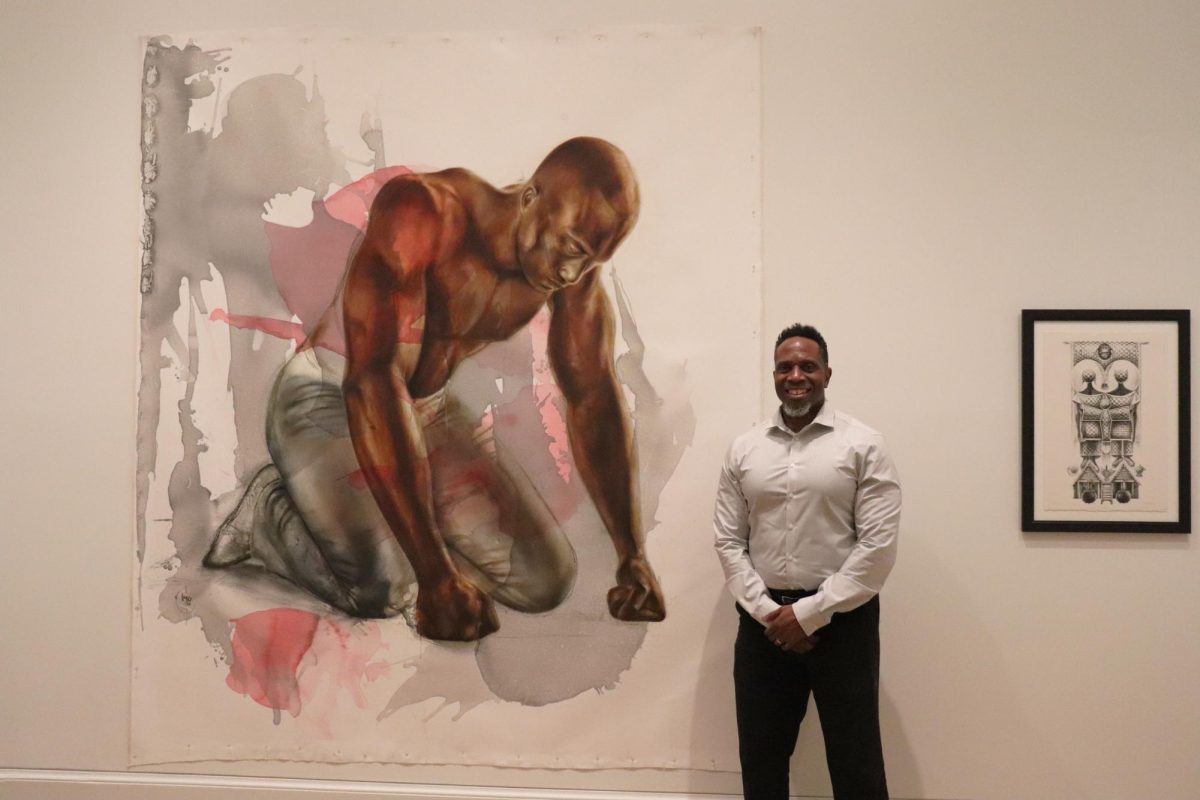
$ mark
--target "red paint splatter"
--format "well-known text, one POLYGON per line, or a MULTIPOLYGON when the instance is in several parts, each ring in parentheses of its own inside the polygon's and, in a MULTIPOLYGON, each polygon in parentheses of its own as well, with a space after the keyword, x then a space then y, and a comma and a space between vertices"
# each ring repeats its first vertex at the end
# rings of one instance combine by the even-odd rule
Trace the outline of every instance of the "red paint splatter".
POLYGON ((395 176, 413 173, 408 167, 398 166, 379 170, 339 190, 325 200, 314 200, 312 204, 313 218, 308 225, 298 228, 266 223, 265 228, 271 246, 270 265, 276 285, 287 306, 310 333, 334 299, 356 240, 365 228, 369 209, 380 188, 395 176))
POLYGON ((306 340, 305 330, 297 323, 266 317, 232 314, 220 308, 216 308, 209 315, 210 321, 225 322, 233 327, 241 329, 257 330, 280 339, 289 339, 294 340, 301 346, 306 340))
POLYGON ((344 187, 324 201, 325 208, 331 217, 353 226, 359 230, 365 230, 368 212, 373 201, 380 188, 393 178, 402 175, 414 174, 413 170, 405 166, 392 166, 378 170, 344 187))
POLYGON ((312 222, 300 228, 265 222, 265 231, 270 244, 269 262, 274 282, 287 307, 310 334, 333 301, 359 231, 355 227, 332 217, 327 210, 327 202, 314 201, 312 205, 312 222))
MULTIPOLYGON (((369 209, 380 188, 392 178, 413 173, 408 167, 398 166, 379 170, 341 189, 325 200, 314 200, 312 204, 312 222, 302 227, 293 227, 264 222, 264 229, 270 245, 269 262, 275 284, 288 309, 299 320, 299 324, 288 320, 230 314, 219 308, 210 315, 210 320, 223 321, 237 328, 257 330, 280 339, 291 339, 303 345, 334 300, 355 243, 365 226, 369 209)), ((335 325, 326 327, 318 344, 345 355, 344 335, 341 331, 340 315, 336 315, 335 325)), ((419 331, 414 335, 406 328, 404 341, 421 341, 419 331)))
POLYGON ((542 426, 551 440, 549 450, 561 478, 567 483, 571 483, 571 467, 568 456, 570 446, 566 422, 559 408, 561 396, 546 354, 551 320, 548 310, 543 308, 530 322, 534 356, 532 365, 533 370, 535 402, 542 419, 542 426))
MULTIPOLYGON (((535 385, 524 387, 509 401, 495 405, 492 410, 495 432, 508 431, 507 437, 518 437, 532 448, 525 451, 533 457, 534 448, 547 457, 560 478, 540 487, 542 498, 558 520, 567 520, 574 514, 581 500, 579 481, 572 480, 570 467, 565 422, 555 429, 551 423, 554 418, 562 420, 553 399, 559 397, 556 387, 546 387, 546 392, 554 392, 547 396, 535 385), (556 440, 552 430, 556 430, 562 438, 561 443, 556 440), (547 400, 538 400, 545 395, 547 400), (536 421, 531 417, 537 413, 536 421), (543 436, 538 435, 538 427, 543 436)), ((543 463, 539 458, 536 468, 540 469, 543 463)))
POLYGON ((301 697, 297 677, 298 666, 312 645, 319 619, 316 614, 295 609, 276 608, 252 613, 234 620, 234 631, 232 640, 233 660, 226 683, 234 691, 249 696, 260 705, 277 710, 286 710, 293 716, 298 716, 301 708, 301 697))
POLYGON ((367 687, 373 682, 389 674, 391 664, 376 657, 388 647, 383 640, 381 626, 373 621, 345 620, 334 617, 320 619, 311 647, 301 662, 298 677, 304 712, 305 728, 313 735, 332 740, 346 734, 340 728, 348 718, 344 711, 347 696, 356 708, 363 709, 368 707, 367 687))
POLYGON ((368 484, 365 476, 361 468, 347 474, 346 479, 351 487, 357 490, 362 490, 367 488, 368 484))

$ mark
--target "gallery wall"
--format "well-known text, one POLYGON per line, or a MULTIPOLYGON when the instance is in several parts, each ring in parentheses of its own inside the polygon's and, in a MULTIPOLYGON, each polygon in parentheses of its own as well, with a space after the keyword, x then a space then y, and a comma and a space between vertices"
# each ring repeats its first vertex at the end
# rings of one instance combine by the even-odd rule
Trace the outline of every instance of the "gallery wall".
MULTIPOLYGON (((763 28, 763 252, 766 331, 803 319, 821 327, 831 344, 831 401, 889 435, 906 490, 901 559, 884 593, 882 705, 893 794, 903 798, 1190 798, 1200 795, 1200 692, 1192 672, 1200 660, 1200 555, 1190 535, 1023 534, 1020 529, 1020 311, 1024 308, 1195 308, 1200 291, 1200 6, 1187 2, 686 2, 258 2, 85 2, 3 0, 0 57, 5 177, 0 255, 3 283, 3 556, 0 560, 0 720, 0 779, 5 797, 216 797, 233 776, 334 780, 342 784, 252 784, 281 797, 318 787, 331 798, 368 790, 349 781, 400 781, 425 791, 505 797, 574 795, 585 790, 736 794, 736 774, 668 771, 555 772, 468 768, 208 762, 127 775, 130 575, 132 566, 138 192, 138 35, 168 30, 316 27, 366 31, 538 30, 653 24, 763 28)), ((827 795, 819 738, 810 724, 801 736, 796 793, 827 795)), ((763 382, 726 389, 771 398, 763 349, 763 382)), ((723 602, 712 610, 715 628, 733 629, 723 602)))

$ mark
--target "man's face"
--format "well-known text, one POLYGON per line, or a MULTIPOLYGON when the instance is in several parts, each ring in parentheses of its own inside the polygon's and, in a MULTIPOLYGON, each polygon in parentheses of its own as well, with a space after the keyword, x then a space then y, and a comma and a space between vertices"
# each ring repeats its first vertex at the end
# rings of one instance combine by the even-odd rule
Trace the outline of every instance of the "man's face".
POLYGON ((825 398, 825 389, 830 382, 832 371, 823 361, 817 341, 802 337, 793 337, 780 342, 775 351, 775 363, 773 373, 776 392, 788 416, 795 417, 803 416, 818 408, 825 398))
POLYGON ((545 291, 554 291, 577 282, 588 272, 609 259, 619 243, 626 221, 611 207, 600 193, 574 182, 547 180, 537 189, 528 186, 521 197, 522 210, 517 229, 517 259, 526 278, 533 287, 545 291))

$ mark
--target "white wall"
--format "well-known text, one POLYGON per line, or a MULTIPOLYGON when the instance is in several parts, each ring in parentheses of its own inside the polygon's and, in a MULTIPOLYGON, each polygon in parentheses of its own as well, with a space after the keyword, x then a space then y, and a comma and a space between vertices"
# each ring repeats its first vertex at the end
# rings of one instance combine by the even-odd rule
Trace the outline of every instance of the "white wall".
MULTIPOLYGON (((0 793, 7 797, 90 796, 80 775, 41 770, 122 771, 126 756, 136 323, 138 35, 166 30, 315 26, 382 31, 578 27, 640 23, 764 26, 764 250, 768 332, 799 318, 821 325, 832 345, 832 400, 889 434, 906 482, 903 557, 885 593, 883 702, 893 794, 910 798, 1192 798, 1200 796, 1200 623, 1200 554, 1190 536, 1022 535, 1019 522, 1019 311, 1023 308, 1194 308, 1200 289, 1200 3, 1180 2, 699 2, 659 0, 444 2, 112 2, 1 0, 0 90, 5 191, 0 203, 3 288, 3 554, 0 558, 0 720, 0 793), (38 781, 58 775, 77 795, 38 781)), ((204 764, 187 772, 456 784, 735 793, 735 776, 694 773, 558 773, 424 767, 204 764)), ((818 740, 807 730, 799 768, 821 772, 818 740)), ((164 785, 146 797, 185 797, 164 785)))

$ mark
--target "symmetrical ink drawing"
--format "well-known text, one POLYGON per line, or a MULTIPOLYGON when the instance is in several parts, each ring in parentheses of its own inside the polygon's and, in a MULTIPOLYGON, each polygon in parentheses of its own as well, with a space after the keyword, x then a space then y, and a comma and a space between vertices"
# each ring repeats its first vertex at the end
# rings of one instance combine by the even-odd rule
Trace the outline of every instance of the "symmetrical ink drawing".
POLYGON ((274 33, 207 35, 205 46, 181 36, 147 38, 141 77, 141 258, 135 276, 141 298, 131 759, 133 763, 238 758, 556 767, 668 766, 696 751, 687 731, 696 693, 667 668, 707 622, 693 588, 720 590, 719 571, 696 541, 706 512, 688 499, 707 490, 726 431, 698 431, 697 380, 708 398, 729 381, 749 381, 756 334, 743 323, 727 332, 712 319, 754 319, 758 309, 757 172, 757 42, 754 36, 577 36, 573 48, 555 36, 475 35, 352 40, 274 33), (669 745, 654 723, 630 734, 620 702, 643 708, 652 697, 677 741, 669 745), (707 97, 674 91, 699 68, 741 112, 710 111, 707 97), (642 96, 648 64, 693 65, 642 96), (597 737, 565 747, 553 731, 581 725, 597 737), (554 86, 592 75, 587 93, 554 86), (722 241, 698 243, 718 225, 722 241))
POLYGON ((1071 341, 1073 389, 1072 395, 1074 428, 1079 450, 1079 463, 1068 468, 1073 480, 1073 498, 1085 504, 1126 504, 1138 498, 1144 469, 1135 459, 1135 446, 1138 440, 1139 406, 1141 399, 1140 343, 1129 341, 1071 341))
POLYGON ((1185 310, 1079 309, 1027 309, 1022 312, 1022 422, 1022 530, 1028 532, 1117 533, 1190 533, 1189 312, 1185 310))

